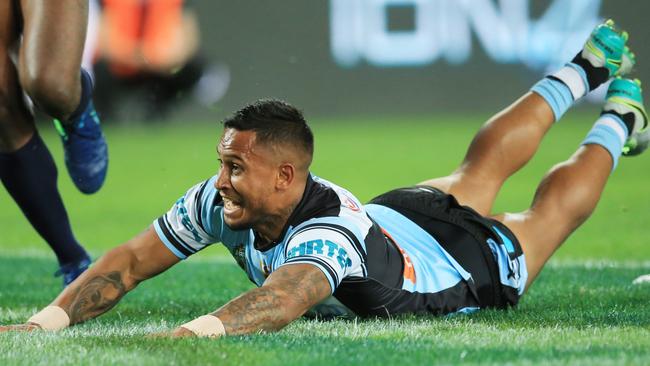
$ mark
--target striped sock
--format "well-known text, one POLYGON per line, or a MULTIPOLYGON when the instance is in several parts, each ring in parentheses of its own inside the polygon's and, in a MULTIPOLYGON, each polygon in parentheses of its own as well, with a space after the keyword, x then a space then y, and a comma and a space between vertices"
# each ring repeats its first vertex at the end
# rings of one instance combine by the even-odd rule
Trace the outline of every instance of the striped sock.
POLYGON ((568 63, 561 69, 552 75, 547 76, 532 87, 531 90, 544 98, 553 111, 556 123, 560 119, 565 112, 572 106, 574 102, 584 96, 589 90, 586 73, 580 66, 574 63, 568 63))
POLYGON ((619 158, 622 153, 623 147, 628 136, 628 130, 624 122, 619 116, 610 113, 606 113, 601 115, 583 141, 581 145, 592 144, 597 144, 602 146, 609 152, 612 157, 613 161, 612 171, 616 168, 619 158))

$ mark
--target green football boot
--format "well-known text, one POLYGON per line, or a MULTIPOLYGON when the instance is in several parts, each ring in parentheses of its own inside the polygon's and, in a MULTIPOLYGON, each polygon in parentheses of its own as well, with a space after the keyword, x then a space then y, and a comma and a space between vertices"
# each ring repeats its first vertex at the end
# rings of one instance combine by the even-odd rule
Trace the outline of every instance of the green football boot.
POLYGON ((595 28, 586 42, 583 48, 573 59, 572 63, 581 67, 585 72, 590 92, 614 76, 620 76, 628 74, 634 66, 636 61, 634 53, 626 46, 629 36, 627 32, 617 29, 614 24, 613 20, 609 19, 595 28))
POLYGON ((621 65, 619 69, 616 74, 616 76, 622 76, 626 75, 630 73, 634 67, 636 63, 636 57, 634 53, 630 50, 628 46, 625 46, 622 55, 621 65))
POLYGON ((643 104, 643 99, 640 79, 627 79, 619 77, 613 80, 610 85, 607 93, 606 102, 603 108, 603 113, 610 113, 619 116, 627 127, 628 133, 628 138, 624 146, 623 151, 623 156, 633 156, 641 153, 648 148, 648 143, 650 140, 650 130, 648 127, 648 117, 643 104))
MULTIPOLYGON (((604 67, 608 69, 610 76, 621 75, 621 71, 629 71, 622 68, 623 62, 623 56, 625 49, 625 45, 629 37, 628 32, 616 30, 614 20, 608 19, 606 22, 599 25, 593 30, 580 55, 595 67, 604 67)), ((633 57, 627 60, 633 60, 633 57)), ((628 48, 628 53, 631 53, 628 48)))
POLYGON ((646 150, 650 144, 650 128, 646 128, 634 134, 627 140, 625 145, 623 149, 623 156, 635 156, 640 154, 646 150))

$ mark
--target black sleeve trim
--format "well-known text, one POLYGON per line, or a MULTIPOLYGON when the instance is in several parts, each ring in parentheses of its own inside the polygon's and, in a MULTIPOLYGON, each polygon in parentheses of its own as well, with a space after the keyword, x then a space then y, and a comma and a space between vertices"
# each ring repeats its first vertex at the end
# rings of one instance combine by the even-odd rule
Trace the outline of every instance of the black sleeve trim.
POLYGON ((178 238, 172 233, 167 224, 165 214, 158 219, 158 223, 165 236, 174 247, 180 251, 180 252, 186 256, 190 256, 190 255, 194 254, 194 251, 189 250, 189 248, 178 238))
POLYGON ((207 180, 203 182, 203 183, 196 196, 195 202, 197 206, 197 215, 196 219, 201 228, 205 231, 206 231, 203 224, 202 219, 202 212, 203 208, 202 201, 202 196, 205 189, 209 180, 207 180))
MULTIPOLYGON (((294 262, 313 262, 322 266, 329 274, 336 287, 340 283, 338 274, 336 272, 328 263, 321 259, 317 257, 307 256, 300 256, 298 257, 293 257, 286 261, 285 260, 285 265, 294 262)), ((334 290, 332 288, 332 293, 334 290)))

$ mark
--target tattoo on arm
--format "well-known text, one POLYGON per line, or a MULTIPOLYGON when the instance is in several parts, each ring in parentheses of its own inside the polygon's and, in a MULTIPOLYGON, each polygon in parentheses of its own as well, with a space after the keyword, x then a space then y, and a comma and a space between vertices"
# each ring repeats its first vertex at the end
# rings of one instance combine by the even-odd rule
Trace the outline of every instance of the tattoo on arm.
POLYGON ((274 272, 263 286, 247 292, 232 300, 212 314, 220 318, 228 335, 246 334, 264 331, 274 331, 282 328, 295 319, 299 317, 311 307, 330 295, 330 285, 323 273, 317 267, 307 264, 296 264, 283 267, 274 272))
POLYGON ((108 273, 94 276, 80 284, 73 296, 71 303, 63 309, 69 314, 71 324, 79 323, 95 317, 102 314, 112 308, 124 295, 127 291, 126 287, 123 282, 120 272, 115 271, 108 273))

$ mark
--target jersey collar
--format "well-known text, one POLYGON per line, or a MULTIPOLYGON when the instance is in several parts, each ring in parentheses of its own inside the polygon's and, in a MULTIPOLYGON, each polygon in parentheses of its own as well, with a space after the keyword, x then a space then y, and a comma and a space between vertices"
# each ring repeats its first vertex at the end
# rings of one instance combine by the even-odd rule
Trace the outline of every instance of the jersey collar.
POLYGON ((260 240, 260 236, 255 232, 255 237, 254 246, 256 250, 262 251, 266 251, 276 246, 282 242, 290 229, 312 218, 330 216, 338 216, 340 210, 341 202, 336 193, 333 189, 315 181, 309 173, 303 195, 300 201, 290 216, 282 230, 278 238, 270 243, 265 243, 260 240))

